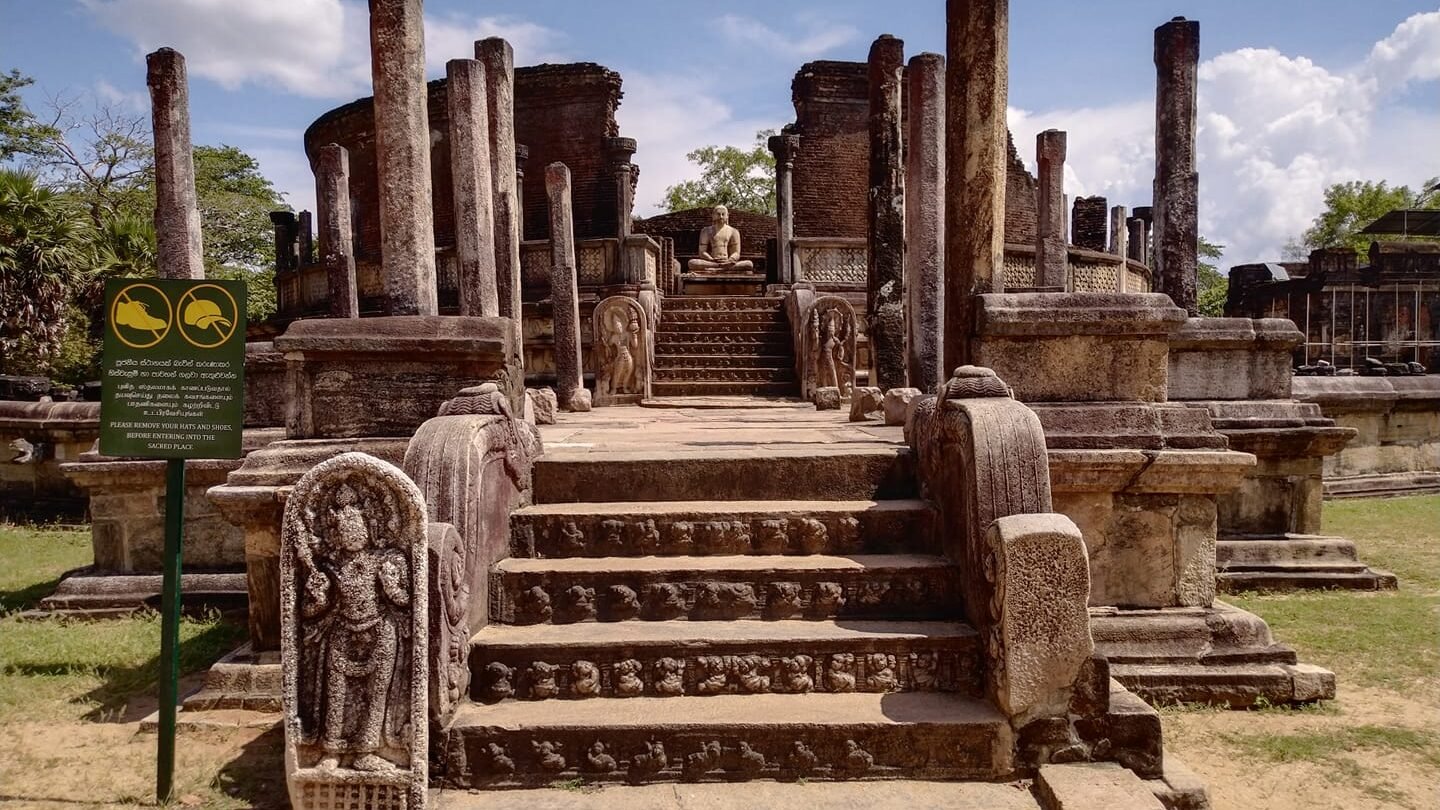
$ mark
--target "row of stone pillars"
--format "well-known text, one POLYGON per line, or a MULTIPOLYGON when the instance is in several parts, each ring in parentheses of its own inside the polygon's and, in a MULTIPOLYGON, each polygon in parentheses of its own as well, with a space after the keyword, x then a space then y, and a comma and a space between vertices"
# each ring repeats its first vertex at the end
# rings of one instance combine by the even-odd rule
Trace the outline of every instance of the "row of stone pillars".
MULTIPOLYGON (((910 386, 932 389, 948 369, 968 362, 973 295, 1003 291, 1004 201, 1006 179, 1008 0, 947 0, 947 58, 923 53, 909 63, 908 130, 902 138, 903 42, 886 34, 873 43, 869 58, 869 243, 867 275, 868 327, 876 385, 883 389, 910 386)), ((1120 256, 1154 264, 1155 291, 1168 293, 1177 305, 1196 315, 1195 286, 1197 243, 1194 137, 1198 24, 1178 18, 1156 29, 1157 111, 1154 248, 1151 252, 1150 208, 1139 206, 1128 220, 1123 205, 1111 210, 1109 250, 1120 256)), ((1035 288, 1062 291, 1067 288, 1068 256, 1063 179, 1066 133, 1051 129, 1037 135, 1038 211, 1035 288)), ((797 136, 787 132, 769 139, 776 158, 780 281, 795 281, 789 243, 793 236, 791 174, 799 145, 797 136)), ((1122 263, 1117 290, 1124 293, 1128 275, 1122 263)))

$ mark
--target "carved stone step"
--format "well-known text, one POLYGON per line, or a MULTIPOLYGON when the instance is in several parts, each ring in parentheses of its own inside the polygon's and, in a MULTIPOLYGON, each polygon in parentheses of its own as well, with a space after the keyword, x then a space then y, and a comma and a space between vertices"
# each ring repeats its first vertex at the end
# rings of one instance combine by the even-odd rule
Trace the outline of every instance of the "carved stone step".
POLYGON ((1244 570, 1229 570, 1217 572, 1217 587, 1222 593, 1237 593, 1247 591, 1329 590, 1369 590, 1374 591, 1398 588, 1398 578, 1391 572, 1369 568, 1362 564, 1353 566, 1333 565, 1309 565, 1293 564, 1287 566, 1277 565, 1264 568, 1248 568, 1244 570))
POLYGON ((763 621, 697 622, 678 621, 524 626, 487 625, 470 640, 471 697, 478 701, 611 698, 650 696, 832 692, 946 691, 978 695, 981 689, 982 645, 977 633, 967 624, 956 622, 849 620, 779 620, 763 621))
POLYGON ((664 382, 652 382, 652 394, 658 397, 709 396, 797 396, 799 392, 798 382, 779 382, 775 383, 710 381, 664 382))
POLYGON ((752 779, 891 779, 895 778, 994 779, 1011 773, 1013 737, 1006 719, 986 701, 945 694, 851 694, 836 694, 639 698, 621 701, 548 701, 539 705, 520 703, 462 707, 439 739, 446 770, 431 775, 435 782, 454 788, 531 786, 579 776, 590 782, 742 781, 752 779))
MULTIPOLYGON (((783 445, 751 448, 717 448, 700 451, 646 451, 624 454, 544 456, 534 465, 534 503, 542 504, 583 502, 596 503, 626 501, 763 500, 782 492, 797 500, 884 500, 917 496, 912 457, 908 449, 889 445, 848 449, 783 445)), ((675 387, 700 384, 666 384, 675 387)), ((656 385, 656 396, 665 396, 656 385)))
POLYGON ((750 355, 736 356, 724 354, 701 354, 697 355, 661 355, 656 358, 655 371, 691 368, 760 368, 793 369, 794 363, 793 358, 787 354, 765 355, 750 355))
POLYGON ((674 332, 657 332, 657 346, 698 345, 716 345, 744 347, 754 345, 777 345, 783 350, 791 344, 789 333, 781 330, 755 330, 751 329, 721 332, 710 330, 680 333, 674 332))
POLYGON ((657 367, 654 371, 654 382, 778 382, 795 383, 795 373, 793 369, 785 367, 758 369, 744 369, 716 367, 712 368, 689 368, 677 369, 657 367))
POLYGON ((661 341, 656 344, 657 364, 663 363, 666 356, 674 355, 740 357, 771 356, 790 356, 789 341, 752 341, 740 343, 729 343, 706 341, 661 341))
POLYGON ((1344 538, 1315 536, 1291 535, 1283 539, 1234 539, 1221 537, 1217 545, 1217 564, 1223 567, 1228 564, 1248 566, 1276 563, 1309 562, 1356 563, 1357 559, 1354 543, 1344 538))
POLYGON ((777 296, 687 296, 666 296, 664 304, 664 313, 691 311, 784 311, 784 298, 777 296))
POLYGON ((632 557, 501 560, 494 568, 490 593, 492 601, 491 620, 509 624, 569 623, 593 621, 659 620, 728 621, 743 619, 821 619, 861 617, 891 619, 940 619, 959 615, 962 611, 955 585, 955 566, 944 558, 927 555, 781 556, 755 555, 707 557, 632 557))
POLYGON ((667 308, 662 314, 660 324, 662 330, 668 327, 702 327, 746 324, 766 327, 778 326, 788 330, 788 321, 783 310, 774 309, 754 310, 685 310, 673 311, 667 308))
POLYGON ((916 499, 889 500, 791 501, 680 501, 542 504, 517 510, 511 514, 512 552, 516 557, 609 557, 639 555, 776 554, 829 554, 933 552, 933 511, 925 501, 916 499))

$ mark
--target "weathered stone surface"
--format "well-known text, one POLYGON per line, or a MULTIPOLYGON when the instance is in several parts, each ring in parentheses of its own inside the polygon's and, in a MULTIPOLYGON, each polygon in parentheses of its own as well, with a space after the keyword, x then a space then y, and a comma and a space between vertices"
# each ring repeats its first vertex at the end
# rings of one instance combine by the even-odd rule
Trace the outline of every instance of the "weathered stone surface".
POLYGON ((578 392, 583 390, 580 326, 571 195, 570 170, 562 163, 553 163, 546 167, 546 187, 549 203, 551 242, 551 298, 554 328, 556 381, 555 388, 560 406, 566 410, 589 410, 588 391, 584 396, 584 407, 580 407, 578 392))
POLYGON ((359 319, 308 319, 296 321, 273 343, 287 358, 290 391, 287 430, 288 438, 344 438, 370 436, 408 436, 461 387, 497 380, 512 403, 522 401, 521 372, 512 367, 514 330, 507 318, 437 317, 383 317, 359 319))
POLYGON ((1293 393, 1299 401, 1318 404, 1325 416, 1334 419, 1338 426, 1357 429, 1358 435, 1337 454, 1324 460, 1325 495, 1350 497, 1371 494, 1394 494, 1440 490, 1440 374, 1415 377, 1296 377, 1293 382, 1293 393))
POLYGON ((425 72, 422 0, 371 0, 369 14, 374 112, 383 277, 389 315, 438 315, 430 153, 431 147, 425 72))
POLYGON ((852 390, 851 402, 850 421, 854 422, 865 421, 874 418, 884 419, 883 406, 883 394, 880 388, 874 387, 859 387, 852 390))
POLYGON ((1170 295, 1175 304, 1194 316, 1199 314, 1196 288, 1198 264, 1198 177, 1195 152, 1199 23, 1177 17, 1155 29, 1154 62, 1157 70, 1154 205, 1154 276, 1157 290, 1170 295))
POLYGON ((1153 780, 1147 780, 1149 788, 1168 810, 1210 810, 1211 806, 1207 787, 1204 781, 1179 759, 1173 756, 1167 756, 1164 761, 1162 778, 1153 780))
POLYGON ((86 495, 79 485, 69 480, 62 466, 74 461, 93 446, 99 434, 99 403, 34 402, 0 401, 0 496, 1 510, 8 515, 26 515, 37 518, 62 515, 81 518, 86 510, 86 495))
POLYGON ((1145 264, 1148 260, 1148 239, 1146 225, 1143 219, 1137 216, 1133 216, 1126 220, 1127 237, 1126 241, 1127 249, 1126 255, 1130 260, 1145 264))
POLYGON ((521 280, 520 247, 523 218, 518 188, 514 114, 514 76, 513 49, 504 38, 493 37, 475 42, 475 56, 484 66, 488 123, 490 169, 493 188, 494 233, 497 292, 500 315, 519 322, 521 315, 521 280))
POLYGON ((154 217, 156 241, 156 264, 161 278, 200 279, 205 278, 201 224, 196 197, 188 102, 188 80, 184 55, 170 48, 163 48, 147 55, 147 83, 150 92, 154 150, 156 205, 154 217))
POLYGON ((490 150, 487 77, 484 64, 478 60, 457 59, 446 62, 450 158, 455 220, 454 224, 456 275, 461 316, 495 317, 500 314, 497 289, 496 243, 494 229, 492 165, 490 150))
POLYGON ((787 312, 791 316, 792 332, 796 354, 795 359, 801 382, 801 397, 813 400, 818 387, 837 387, 841 399, 849 398, 853 389, 856 370, 857 319, 852 306, 844 298, 829 295, 816 297, 812 289, 794 289, 786 300, 787 312))
POLYGON ((1065 226, 1064 183, 1064 166, 1066 155, 1066 132, 1050 129, 1037 134, 1036 156, 1037 166, 1037 225, 1035 267, 1035 287, 1068 289, 1068 252, 1065 226))
POLYGON ((991 367, 1014 387, 1016 398, 1026 402, 1136 401, 1165 402, 1167 395, 1168 335, 1184 324, 1186 315, 1161 294, 1029 293, 981 296, 976 300, 976 361, 991 367))
POLYGON ((365 454, 347 453, 322 462, 300 479, 287 502, 282 535, 281 586, 283 699, 285 710, 286 773, 292 804, 299 808, 328 808, 343 794, 348 805, 360 808, 425 807, 428 781, 428 571, 425 504, 416 486, 396 467, 365 454))
MULTIPOLYGON (((1024 785, 1017 782, 863 781, 807 782, 749 782, 742 791, 725 782, 705 784, 661 784, 624 787, 623 797, 629 810, 674 810, 678 807, 704 807, 713 810, 752 810, 757 807, 807 807, 823 810, 863 807, 875 810, 909 810, 944 807, 948 810, 1038 810, 1038 806, 1024 785)), ((463 791, 444 791, 434 805, 441 810, 509 810, 516 807, 532 810, 610 810, 616 798, 615 791, 562 791, 551 788, 536 788, 477 795, 463 791)))
POLYGON ((885 424, 890 426, 905 425, 914 401, 923 395, 922 391, 917 388, 894 388, 885 392, 882 405, 884 413, 885 424))
POLYGON ((329 144, 318 148, 315 171, 317 204, 319 224, 320 262, 326 269, 331 318, 359 318, 358 292, 352 236, 352 218, 349 179, 350 171, 348 150, 336 144, 329 144))
POLYGON ((815 389, 813 396, 813 400, 816 410, 839 410, 841 406, 841 390, 834 386, 822 386, 815 389))
POLYGON ((902 78, 904 67, 904 42, 886 34, 873 41, 869 56, 869 152, 867 302, 867 328, 877 385, 885 389, 902 386, 906 383, 906 333, 904 303, 905 226, 905 177, 902 118, 902 78))
POLYGON ((907 70, 908 93, 905 194, 905 319, 907 327, 907 379, 910 386, 930 391, 944 379, 943 354, 945 286, 945 99, 944 56, 924 52, 910 59, 907 70))
POLYGON ((1039 768, 1036 789, 1042 807, 1048 810, 1163 810, 1164 806, 1139 777, 1129 770, 1113 763, 1075 763, 1060 765, 1043 765, 1039 768))
POLYGON ((540 389, 526 389, 526 396, 534 410, 535 425, 555 424, 558 402, 554 390, 549 388, 540 389))
POLYGON ((1291 395, 1291 351, 1304 341, 1304 336, 1289 319, 1192 318, 1169 336, 1169 395, 1172 400, 1252 400, 1289 399, 1291 395))
POLYGON ((1008 0, 947 0, 946 66, 946 276, 944 361, 941 368, 950 369, 976 361, 969 346, 975 323, 973 296, 1004 291, 1003 261, 1008 132, 1006 126, 1008 82, 1008 0))
POLYGON ((652 375, 654 332, 645 309, 633 298, 617 294, 596 304, 592 317, 593 336, 591 344, 595 357, 596 388, 593 403, 598 406, 637 402, 650 397, 652 375))
POLYGON ((793 176, 796 156, 799 150, 799 137, 792 134, 781 134, 769 137, 767 144, 776 161, 777 275, 778 282, 786 285, 795 281, 791 243, 794 236, 794 213, 793 176))
POLYGON ((1107 248, 1107 226, 1106 221, 1108 200, 1103 196, 1077 196, 1071 205, 1069 223, 1070 243, 1079 249, 1096 252, 1105 252, 1107 248))

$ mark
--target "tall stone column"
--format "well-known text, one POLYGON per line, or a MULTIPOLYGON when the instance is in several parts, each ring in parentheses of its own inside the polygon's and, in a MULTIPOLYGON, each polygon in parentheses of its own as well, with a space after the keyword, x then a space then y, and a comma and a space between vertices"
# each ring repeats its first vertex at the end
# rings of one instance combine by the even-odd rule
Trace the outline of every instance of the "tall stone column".
POLYGON ((484 65, 491 170, 494 198, 494 228, 496 284, 500 316, 515 319, 518 327, 521 319, 521 274, 520 243, 523 238, 523 211, 517 177, 517 160, 514 123, 514 75, 513 50, 505 38, 493 37, 475 42, 475 57, 484 65))
POLYGON ((484 65, 477 60, 457 59, 447 61, 447 96, 459 301, 460 315, 491 317, 499 316, 493 210, 494 192, 492 180, 487 102, 487 84, 484 65))
POLYGON ((946 274, 944 368, 951 369, 969 363, 971 334, 974 327, 974 295, 1003 291, 1004 222, 1007 146, 1006 107, 1008 84, 1008 0, 947 0, 946 109, 946 274))
POLYGON ((623 137, 612 137, 605 140, 615 185, 615 200, 617 215, 617 224, 616 237, 622 241, 632 233, 633 209, 632 158, 637 148, 635 139, 623 137))
POLYGON ((902 114, 903 41, 887 34, 876 39, 869 52, 869 186, 868 193, 869 225, 867 330, 876 377, 872 384, 884 390, 906 387, 905 313, 904 309, 905 203, 902 114))
POLYGON ((432 201, 430 141, 424 61, 422 0, 370 0, 370 27, 382 266, 388 315, 434 315, 438 313, 432 201))
POLYGON ((1050 129, 1037 134, 1037 196, 1036 287, 1067 289, 1068 253, 1065 232, 1065 207, 1063 187, 1064 165, 1066 154, 1066 132, 1050 129))
POLYGON ((319 228, 320 260, 326 271, 331 316, 338 318, 359 318, 357 283, 352 241, 352 221, 349 185, 349 164, 348 149, 333 143, 319 147, 316 154, 316 193, 319 228))
POLYGON ((905 190, 905 275, 907 335, 907 370, 909 386, 931 393, 945 378, 942 365, 943 335, 945 224, 945 101, 944 56, 925 52, 908 60, 908 121, 905 190))
MULTIPOLYGON (((1150 206, 1137 206, 1132 209, 1133 216, 1141 220, 1141 237, 1138 243, 1138 256, 1137 260, 1154 269, 1155 256, 1153 248, 1153 214, 1154 208, 1150 206)), ((1160 291, 1157 285, 1156 292, 1160 291)), ((1130 241, 1134 244, 1134 238, 1130 241)))
POLYGON ((781 284, 791 284, 795 283, 791 243, 794 236, 793 177, 795 158, 799 148, 799 136, 791 134, 781 134, 769 137, 767 144, 776 161, 777 256, 776 281, 781 284))
POLYGON ((1146 264, 1145 249, 1146 228, 1144 220, 1138 216, 1133 216, 1126 220, 1127 231, 1126 248, 1127 259, 1146 264))
POLYGON ((1126 262, 1128 255, 1128 237, 1126 213, 1126 207, 1117 205, 1110 209, 1108 252, 1121 258, 1116 291, 1121 293, 1128 292, 1128 273, 1126 262))
POLYGON ((307 210, 301 210, 297 216, 297 241, 299 256, 299 263, 302 267, 313 265, 315 260, 313 221, 313 214, 307 210))
POLYGON ((515 144, 516 168, 515 174, 516 182, 516 189, 515 198, 517 217, 517 227, 521 243, 525 240, 524 224, 524 189, 525 167, 529 157, 529 151, 526 145, 519 143, 515 144))
POLYGON ((1157 72, 1156 117, 1156 173, 1154 183, 1154 272, 1160 291, 1168 294, 1177 306, 1187 310, 1193 318, 1199 314, 1196 289, 1198 260, 1198 177, 1195 160, 1196 114, 1196 84, 1199 55, 1199 22, 1177 17, 1155 29, 1154 60, 1157 72))
POLYGON ((578 287, 573 225, 570 171, 564 163, 556 162, 546 166, 545 182, 549 207, 551 258, 551 294, 557 398, 560 407, 572 411, 590 411, 590 396, 583 384, 583 369, 581 353, 581 328, 578 306, 578 287))
POLYGON ((157 266, 161 278, 205 279, 201 225, 196 197, 188 102, 188 81, 184 56, 171 48, 162 48, 147 55, 147 82, 152 103, 152 120, 155 166, 156 205, 154 219, 157 244, 157 266))

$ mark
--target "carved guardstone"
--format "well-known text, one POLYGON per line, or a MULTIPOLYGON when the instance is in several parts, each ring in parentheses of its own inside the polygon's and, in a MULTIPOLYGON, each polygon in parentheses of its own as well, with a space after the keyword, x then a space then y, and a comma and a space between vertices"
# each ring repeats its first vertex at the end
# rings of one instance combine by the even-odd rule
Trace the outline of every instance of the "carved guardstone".
POLYGON ((797 361, 801 366, 802 398, 813 400, 819 388, 837 387, 841 400, 849 400, 854 386, 856 354, 856 317, 852 306, 844 299, 837 296, 822 296, 814 299, 804 316, 804 330, 801 336, 801 351, 797 361))
POLYGON ((624 296, 612 296, 598 303, 592 315, 593 333, 592 345, 595 356, 596 389, 593 404, 597 406, 637 403, 651 395, 651 348, 653 341, 647 315, 637 300, 624 296))
POLYGON ((303 810, 311 808, 424 808, 426 800, 428 749, 427 724, 427 549, 425 504, 418 489, 397 467, 362 453, 344 453, 318 464, 300 480, 287 501, 282 532, 281 583, 283 692, 286 772, 292 806, 303 810))

